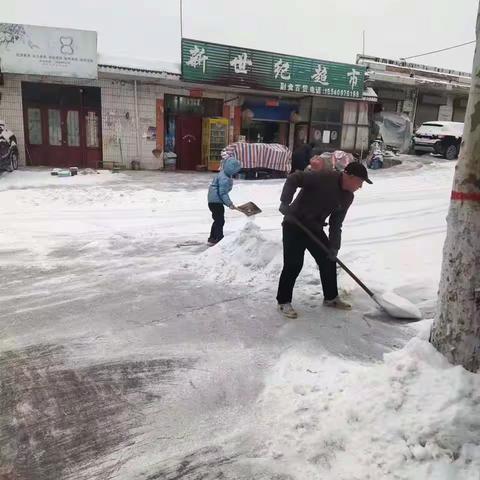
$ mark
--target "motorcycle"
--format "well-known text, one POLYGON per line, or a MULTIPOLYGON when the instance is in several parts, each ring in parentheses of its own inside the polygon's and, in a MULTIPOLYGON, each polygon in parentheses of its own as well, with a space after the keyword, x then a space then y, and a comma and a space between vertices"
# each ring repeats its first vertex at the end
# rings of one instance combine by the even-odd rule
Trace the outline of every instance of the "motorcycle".
POLYGON ((384 162, 385 149, 385 145, 383 141, 379 139, 373 141, 370 147, 369 153, 367 157, 367 167, 371 169, 379 169, 383 168, 384 162))
POLYGON ((17 142, 16 138, 12 131, 7 128, 6 123, 0 120, 0 170, 5 170, 11 172, 18 168, 18 162, 19 154, 17 142))

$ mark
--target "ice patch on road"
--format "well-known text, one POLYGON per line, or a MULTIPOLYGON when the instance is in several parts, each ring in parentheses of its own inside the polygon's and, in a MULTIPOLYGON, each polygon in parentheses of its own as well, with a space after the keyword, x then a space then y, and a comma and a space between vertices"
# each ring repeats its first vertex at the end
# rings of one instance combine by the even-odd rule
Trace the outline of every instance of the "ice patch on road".
POLYGON ((290 351, 284 355, 274 369, 258 402, 259 411, 255 421, 263 446, 260 457, 272 462, 285 474, 297 478, 330 480, 347 479, 448 480, 452 479, 463 480, 477 478, 480 467, 480 404, 478 400, 480 377, 450 364, 425 340, 414 338, 403 349, 385 355, 382 363, 365 365, 326 355, 307 357, 304 352, 290 351))

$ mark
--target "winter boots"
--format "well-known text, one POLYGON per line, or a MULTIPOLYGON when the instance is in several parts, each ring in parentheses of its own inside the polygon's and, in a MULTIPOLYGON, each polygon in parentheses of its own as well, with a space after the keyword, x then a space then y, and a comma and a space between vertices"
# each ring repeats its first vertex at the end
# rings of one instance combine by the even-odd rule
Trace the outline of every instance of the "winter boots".
POLYGON ((344 301, 339 297, 338 296, 333 299, 329 300, 324 300, 323 304, 328 307, 335 308, 342 310, 351 310, 352 308, 351 304, 348 303, 344 301))
MULTIPOLYGON (((327 307, 334 308, 341 310, 352 310, 352 305, 338 297, 330 300, 324 300, 323 304, 327 307)), ((294 319, 299 316, 290 303, 286 303, 284 304, 278 304, 278 309, 286 318, 294 319)))
POLYGON ((297 318, 298 315, 296 311, 295 311, 290 303, 285 303, 287 304, 278 304, 278 308, 281 313, 286 317, 292 319, 297 318))

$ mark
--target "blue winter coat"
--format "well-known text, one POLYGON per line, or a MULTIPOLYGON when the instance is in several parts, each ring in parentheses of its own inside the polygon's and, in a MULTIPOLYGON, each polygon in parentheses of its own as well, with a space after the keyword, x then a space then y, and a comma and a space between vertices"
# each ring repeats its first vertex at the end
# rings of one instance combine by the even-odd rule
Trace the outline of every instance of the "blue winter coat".
POLYGON ((220 203, 230 207, 233 203, 228 194, 232 190, 233 184, 232 176, 239 172, 241 169, 241 165, 238 159, 232 156, 228 158, 224 161, 222 170, 214 177, 209 187, 208 194, 208 203, 220 203))

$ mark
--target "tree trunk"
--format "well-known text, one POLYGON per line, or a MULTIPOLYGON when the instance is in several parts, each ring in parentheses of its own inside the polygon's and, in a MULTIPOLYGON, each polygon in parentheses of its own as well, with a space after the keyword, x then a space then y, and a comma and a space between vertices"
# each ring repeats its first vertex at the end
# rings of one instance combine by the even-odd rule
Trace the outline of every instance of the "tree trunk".
POLYGON ((473 372, 479 371, 480 367, 480 30, 480 9, 479 9, 476 28, 477 40, 474 58, 472 78, 466 115, 462 145, 454 178, 449 211, 447 219, 447 234, 443 254, 443 261, 439 292, 439 301, 437 315, 432 329, 430 342, 453 364, 459 364, 473 372))

